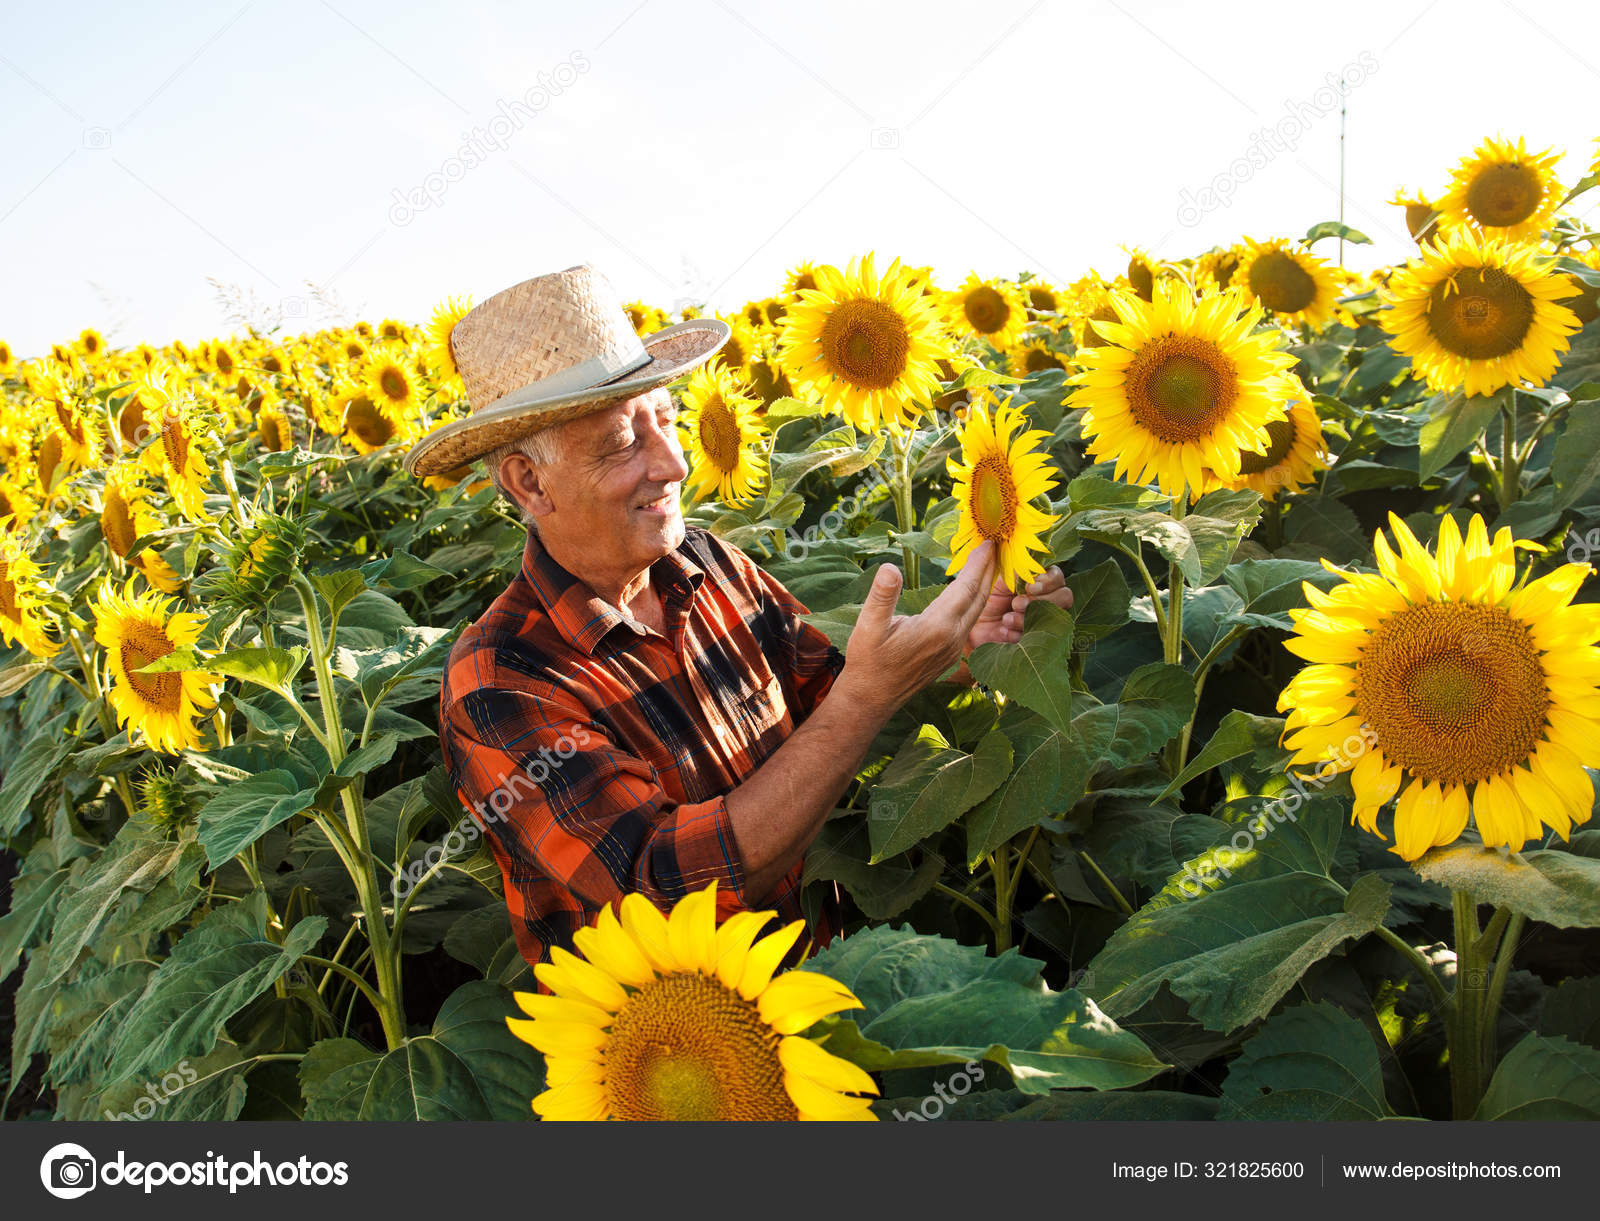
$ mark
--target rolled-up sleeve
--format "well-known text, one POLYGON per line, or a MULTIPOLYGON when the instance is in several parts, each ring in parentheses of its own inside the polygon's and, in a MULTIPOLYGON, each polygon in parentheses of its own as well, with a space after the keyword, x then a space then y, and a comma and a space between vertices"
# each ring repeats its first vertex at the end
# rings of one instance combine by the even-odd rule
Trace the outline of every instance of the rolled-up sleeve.
MULTIPOLYGON (((448 707, 445 722, 452 778, 460 796, 488 832, 507 885, 507 900, 513 914, 549 911, 552 901, 569 910, 576 928, 584 923, 580 902, 598 908, 636 890, 662 909, 715 880, 726 902, 743 905, 744 877, 724 796, 696 803, 676 802, 663 791, 650 764, 620 747, 574 698, 554 688, 547 692, 481 688, 468 692, 448 707)), ((571 931, 549 927, 534 931, 547 943, 571 931)))

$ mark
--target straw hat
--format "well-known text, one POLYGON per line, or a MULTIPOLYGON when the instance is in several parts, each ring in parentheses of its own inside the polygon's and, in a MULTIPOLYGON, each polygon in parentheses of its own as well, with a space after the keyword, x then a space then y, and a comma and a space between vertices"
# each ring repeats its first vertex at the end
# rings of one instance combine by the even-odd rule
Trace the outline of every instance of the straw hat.
POLYGON ((471 415, 431 432, 411 449, 403 462, 408 472, 419 477, 451 470, 528 434, 602 409, 669 383, 709 358, 730 337, 730 327, 719 319, 694 319, 666 328, 640 340, 608 281, 591 267, 582 265, 524 281, 491 297, 465 315, 450 332, 451 350, 467 390, 471 415))

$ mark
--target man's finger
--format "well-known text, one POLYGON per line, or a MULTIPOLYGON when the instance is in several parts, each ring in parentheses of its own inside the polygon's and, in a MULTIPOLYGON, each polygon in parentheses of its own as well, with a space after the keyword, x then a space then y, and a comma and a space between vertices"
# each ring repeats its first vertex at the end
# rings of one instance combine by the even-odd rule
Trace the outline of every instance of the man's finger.
MULTIPOLYGON (((960 590, 954 603, 963 636, 967 635, 982 614, 988 599, 976 597, 977 591, 989 588, 992 584, 996 558, 993 544, 986 540, 969 558, 968 568, 977 568, 981 565, 981 573, 975 574, 977 579, 962 585, 969 572, 965 569, 951 586, 960 590)), ((952 594, 952 589, 947 589, 941 597, 952 594)))
POLYGON ((894 613, 903 582, 903 578, 897 566, 887 563, 878 567, 858 618, 857 628, 863 623, 880 632, 887 626, 894 613))

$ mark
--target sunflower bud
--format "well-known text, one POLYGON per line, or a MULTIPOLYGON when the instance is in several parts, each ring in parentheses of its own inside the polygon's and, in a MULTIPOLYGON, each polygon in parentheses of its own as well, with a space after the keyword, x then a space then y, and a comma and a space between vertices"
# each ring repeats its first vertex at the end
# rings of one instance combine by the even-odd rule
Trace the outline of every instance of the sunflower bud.
POLYGON ((139 782, 139 803, 138 814, 140 819, 169 833, 177 830, 189 822, 194 812, 185 789, 176 772, 157 765, 143 773, 139 782))

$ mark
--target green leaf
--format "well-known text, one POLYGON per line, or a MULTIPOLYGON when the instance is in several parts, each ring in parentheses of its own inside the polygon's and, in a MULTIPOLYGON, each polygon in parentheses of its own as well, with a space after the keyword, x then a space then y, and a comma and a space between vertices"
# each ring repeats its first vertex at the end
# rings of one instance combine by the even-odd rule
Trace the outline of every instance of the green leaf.
POLYGON ((0 699, 14 694, 39 675, 48 672, 49 666, 45 663, 14 663, 0 670, 0 699))
POLYGON ((951 823, 991 793, 1011 769, 1012 746, 998 729, 986 735, 971 754, 952 747, 934 725, 924 725, 904 742, 871 791, 867 824, 872 864, 906 850, 951 823))
POLYGON ((328 603, 332 617, 336 621, 347 606, 367 589, 365 576, 358 567, 330 573, 314 573, 309 575, 309 579, 321 597, 328 603))
POLYGON ((335 774, 341 777, 355 778, 378 768, 391 759, 399 742, 399 735, 393 732, 384 732, 375 736, 365 745, 345 756, 335 770, 335 774))
POLYGON ((69 878, 69 870, 60 869, 43 876, 25 873, 17 879, 6 915, 0 919, 0 981, 8 978, 17 965, 24 950, 33 944, 35 935, 54 913, 57 897, 69 878))
POLYGON ((1117 930, 1087 969, 1103 1006, 1113 1017, 1131 1014, 1154 997, 1163 982, 1189 1004, 1191 1015, 1207 1029, 1229 1032, 1267 1015, 1309 967, 1349 939, 1370 933, 1381 923, 1388 904, 1388 884, 1370 874, 1359 878, 1346 896, 1329 878, 1293 872, 1253 881, 1235 881, 1183 903, 1158 897, 1117 930))
POLYGON ((872 865, 867 858, 868 847, 861 820, 851 817, 829 819, 804 854, 804 884, 819 880, 837 881, 846 888, 854 902, 870 920, 891 920, 931 890, 942 874, 946 862, 936 852, 924 852, 920 864, 913 867, 908 856, 872 865))
POLYGON ((1165 1068, 1133 1034, 1120 1029, 1075 989, 1054 993, 1038 977, 1043 964, 1010 950, 996 959, 941 937, 878 926, 837 941, 799 968, 819 972, 848 985, 865 1008, 823 1022, 824 1047, 872 1071, 988 1059, 1008 1069, 1018 1089, 1028 1094, 1045 1094, 1056 1088, 1117 1089, 1147 1081, 1165 1068))
POLYGON ((1562 1036, 1600 1051, 1600 975, 1582 978, 1569 978, 1544 996, 1538 1024, 1538 1034, 1549 1036, 1562 1036))
POLYGON ((201 809, 198 818, 198 837, 206 852, 209 868, 216 869, 243 851, 269 830, 312 806, 316 799, 316 790, 301 788, 293 773, 281 768, 260 773, 224 788, 201 809))
POLYGON ((306 652, 303 648, 285 649, 257 647, 234 650, 212 657, 204 656, 192 646, 183 646, 167 654, 141 669, 140 673, 155 674, 194 671, 204 671, 258 685, 280 693, 288 690, 289 684, 304 662, 306 652))
POLYGON ((399 680, 409 676, 430 675, 441 672, 453 642, 455 630, 429 627, 405 627, 394 642, 377 649, 354 650, 339 648, 334 655, 337 672, 357 683, 365 703, 369 706, 376 704, 399 680))
POLYGON ((1271 1018, 1245 1043, 1242 1052, 1230 1065, 1216 1119, 1226 1121, 1253 1120, 1366 1121, 1391 1116, 1385 1097, 1381 1064, 1372 1035, 1361 1022, 1327 1002, 1292 1007, 1271 1018))
POLYGON ((1156 662, 1141 666, 1129 676, 1117 703, 1092 708, 1073 719, 1073 734, 1090 752, 1115 766, 1126 766, 1158 750, 1179 733, 1193 715, 1195 704, 1194 679, 1183 667, 1156 662))
POLYGON ((1107 559, 1095 567, 1068 576, 1066 583, 1073 594, 1072 617, 1075 644, 1092 642, 1126 623, 1131 596, 1128 583, 1115 559, 1107 559))
POLYGON ((185 1058, 204 1056, 214 1048, 224 1022, 266 990, 315 945, 328 925, 325 916, 305 917, 293 925, 281 945, 267 937, 265 895, 256 891, 241 902, 215 910, 179 940, 167 960, 157 969, 123 1024, 123 1036, 105 1076, 112 1082, 154 1072, 158 1073, 185 1058))
POLYGON ((1418 457, 1418 478, 1423 482, 1435 474, 1477 439, 1509 399, 1507 389, 1492 395, 1466 395, 1459 391, 1436 395, 1428 404, 1430 417, 1421 430, 1418 457))
POLYGON ((1050 602, 1040 600, 1029 603, 1024 618, 1022 638, 1014 644, 986 643, 973 650, 967 662, 973 677, 1035 712, 1063 731, 1071 722, 1071 693, 1068 668, 1073 646, 1073 615, 1050 602))
POLYGON ((1223 763, 1255 751, 1277 745, 1285 723, 1283 718, 1260 716, 1236 710, 1227 713, 1206 745, 1158 796, 1157 801, 1166 798, 1200 775, 1223 763))
POLYGON ((5 783, 0 788, 0 837, 10 837, 23 827, 28 808, 40 788, 73 748, 75 739, 64 733, 41 732, 35 736, 4 766, 5 783))
POLYGON ((1562 432, 1555 442, 1550 471, 1556 493, 1555 508, 1564 509, 1574 503, 1591 485, 1600 473, 1600 413, 1592 409, 1570 412, 1562 432))
POLYGON ((505 1019, 521 1014, 508 990, 492 982, 475 981, 457 988, 445 1002, 429 1034, 406 1039, 404 1046, 380 1056, 352 1039, 326 1039, 311 1048, 301 1065, 301 1082, 307 1101, 306 1120, 532 1120, 531 1100, 544 1089, 542 1054, 512 1035, 505 1019))
POLYGON ((1013 768, 998 787, 965 818, 967 837, 967 862, 969 870, 1019 832, 1060 811, 1057 798, 1067 776, 1074 776, 1079 793, 1096 761, 1071 733, 1064 734, 1033 713, 1018 715, 1008 708, 1002 726, 1012 746, 1013 768))
POLYGON ((1302 585, 1305 581, 1325 590, 1344 579, 1326 570, 1319 562, 1290 559, 1266 559, 1262 560, 1247 560, 1228 565, 1221 574, 1223 579, 1243 600, 1243 609, 1256 614, 1272 614, 1304 606, 1306 602, 1302 585))
POLYGON ((1559 1037, 1549 1038, 1530 1033, 1508 1052, 1496 1070, 1474 1116, 1475 1120, 1530 1120, 1541 1121, 1600 1120, 1600 1051, 1559 1037))
POLYGON ((179 842, 152 837, 143 825, 129 822, 97 857, 74 863, 73 876, 61 900, 52 934, 50 972, 41 982, 47 985, 63 977, 73 967, 79 953, 95 936, 112 905, 128 891, 145 892, 153 888, 178 860, 184 846, 179 842))
POLYGON ((1308 231, 1303 241, 1308 248, 1318 241, 1330 237, 1340 238, 1354 244, 1372 244, 1372 238, 1340 221, 1324 221, 1313 225, 1308 231))
POLYGON ((1505 907, 1524 916, 1563 928, 1600 926, 1600 860, 1554 849, 1511 854, 1467 842, 1433 849, 1412 864, 1421 877, 1452 890, 1464 890, 1479 903, 1505 907))

